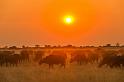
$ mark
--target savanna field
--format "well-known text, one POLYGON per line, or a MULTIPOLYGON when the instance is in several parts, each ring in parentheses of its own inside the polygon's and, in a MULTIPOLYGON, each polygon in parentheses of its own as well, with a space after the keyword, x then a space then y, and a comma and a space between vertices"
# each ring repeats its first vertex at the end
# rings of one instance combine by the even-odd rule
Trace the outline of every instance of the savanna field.
POLYGON ((54 69, 50 69, 50 70, 45 66, 46 67, 42 66, 37 66, 33 65, 35 66, 27 66, 11 67, 7 67, 9 68, 4 67, 0 68, 0 82, 124 82, 124 68, 122 69, 118 69, 102 68, 97 68, 96 65, 87 65, 81 66, 75 65, 69 66, 66 68, 65 69, 56 67, 54 69))
POLYGON ((124 0, 0 0, 0 82, 124 82, 124 0))
MULTIPOLYGON (((71 51, 71 52, 69 51, 67 55, 66 64, 64 69, 63 65, 61 68, 61 63, 59 64, 54 63, 54 67, 50 69, 48 63, 44 63, 44 61, 42 65, 39 65, 39 61, 38 61, 41 56, 37 57, 33 55, 34 56, 29 56, 29 61, 24 61, 20 63, 16 66, 14 62, 14 66, 13 64, 12 66, 10 62, 6 67, 6 63, 3 64, 0 68, 0 82, 124 82, 124 67, 119 65, 119 66, 115 67, 117 66, 110 67, 109 64, 105 65, 104 65, 101 67, 99 67, 100 61, 99 63, 95 61, 93 63, 89 63, 89 60, 88 63, 83 63, 84 61, 83 62, 82 60, 82 64, 78 63, 77 61, 70 63, 72 57, 71 56, 73 55, 68 55, 73 52, 71 51)), ((55 50, 49 51, 50 50, 46 50, 47 54, 46 52, 44 56, 43 55, 43 59, 47 58, 50 54, 59 54, 59 52, 55 50)), ((76 53, 82 53, 82 50, 77 50, 78 51, 74 54, 77 55, 76 53)), ((114 50, 114 53, 111 54, 114 54, 115 52, 120 50, 114 50)), ((113 50, 109 50, 109 52, 113 52, 113 50)), ((76 50, 73 50, 74 53, 76 50)), ((89 56, 88 54, 87 59, 89 56)), ((41 52, 40 53, 42 56, 41 52)), ((121 49, 120 51, 122 51, 121 49)), ((85 52, 84 50, 83 52, 85 52)), ((87 50, 86 52, 88 52, 87 50)), ((108 54, 108 51, 107 52, 108 54)), ((110 56, 110 53, 109 54, 110 56)), ((101 60, 102 62, 102 59, 101 60)))

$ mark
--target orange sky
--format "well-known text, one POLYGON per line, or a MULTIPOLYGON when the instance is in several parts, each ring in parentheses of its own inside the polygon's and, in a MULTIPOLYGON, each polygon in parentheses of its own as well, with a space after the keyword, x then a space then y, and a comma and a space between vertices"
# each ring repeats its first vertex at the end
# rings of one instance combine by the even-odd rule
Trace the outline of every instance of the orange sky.
POLYGON ((124 33, 124 5, 123 7, 124 1, 122 0, 0 0, 0 44, 3 45, 32 45, 38 44, 45 45, 43 44, 62 45, 70 44, 77 45, 100 45, 108 43, 110 43, 114 44, 118 42, 124 44, 124 37, 123 39, 124 33), (74 23, 70 25, 66 25, 63 20, 63 17, 67 15, 71 15, 74 17, 75 21, 74 23))

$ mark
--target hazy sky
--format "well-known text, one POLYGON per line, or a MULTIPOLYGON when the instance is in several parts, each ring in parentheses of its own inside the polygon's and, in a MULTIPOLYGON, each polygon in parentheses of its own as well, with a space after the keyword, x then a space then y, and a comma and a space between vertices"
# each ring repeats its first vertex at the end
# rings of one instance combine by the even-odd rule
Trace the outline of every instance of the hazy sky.
POLYGON ((38 44, 42 45, 46 44, 59 45, 73 44, 74 45, 100 45, 108 43, 110 43, 114 44, 118 42, 122 44, 124 44, 124 0, 0 0, 0 45, 17 45, 19 46, 24 44, 25 45, 33 45, 38 44), (75 19, 75 20, 74 24, 70 25, 65 25, 63 21, 63 17, 67 15, 72 15, 75 19))

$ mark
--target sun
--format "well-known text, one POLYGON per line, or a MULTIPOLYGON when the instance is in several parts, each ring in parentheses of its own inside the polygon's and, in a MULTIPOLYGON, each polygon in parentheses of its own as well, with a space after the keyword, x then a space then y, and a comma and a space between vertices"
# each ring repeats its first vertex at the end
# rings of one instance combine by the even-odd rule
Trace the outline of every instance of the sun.
POLYGON ((73 16, 65 16, 64 18, 64 22, 67 24, 71 24, 75 21, 74 20, 73 16))
POLYGON ((66 18, 66 22, 69 23, 73 22, 72 21, 72 19, 70 18, 66 18))

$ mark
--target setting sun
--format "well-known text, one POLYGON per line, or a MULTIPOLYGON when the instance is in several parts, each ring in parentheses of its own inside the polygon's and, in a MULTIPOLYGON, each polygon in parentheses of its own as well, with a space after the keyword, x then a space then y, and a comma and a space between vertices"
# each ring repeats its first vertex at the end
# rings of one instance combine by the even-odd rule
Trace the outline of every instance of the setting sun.
POLYGON ((70 24, 74 22, 74 18, 71 16, 66 16, 64 19, 64 21, 66 24, 70 24))
POLYGON ((69 23, 72 21, 71 18, 66 18, 66 22, 69 23))

